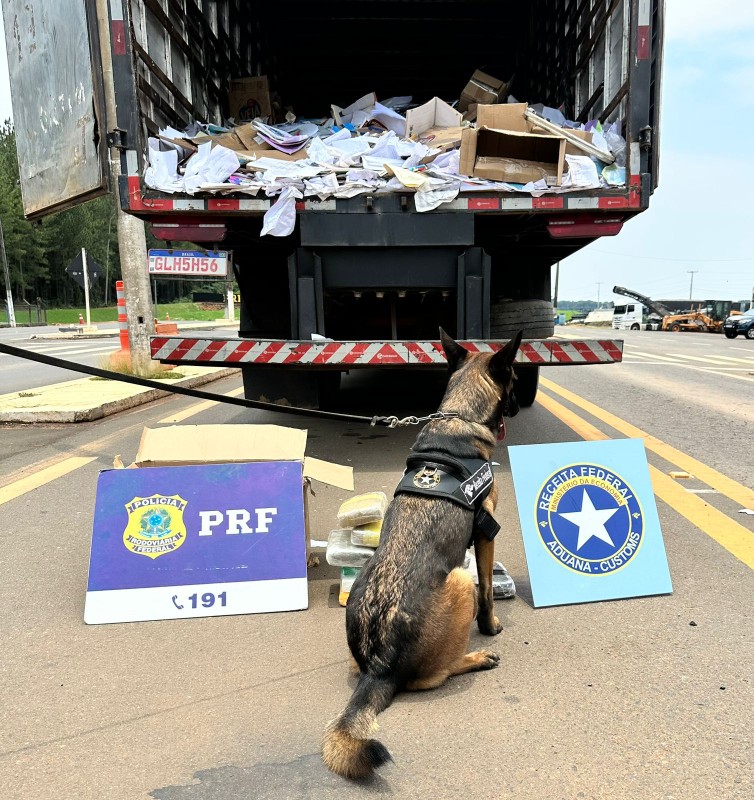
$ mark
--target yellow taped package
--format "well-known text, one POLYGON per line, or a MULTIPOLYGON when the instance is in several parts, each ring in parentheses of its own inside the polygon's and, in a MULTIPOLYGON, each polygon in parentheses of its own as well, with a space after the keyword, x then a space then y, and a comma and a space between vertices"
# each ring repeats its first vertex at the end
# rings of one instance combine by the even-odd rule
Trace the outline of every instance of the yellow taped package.
POLYGON ((384 492, 370 492, 350 498, 341 505, 337 515, 338 523, 344 528, 350 528, 365 525, 383 518, 387 505, 387 498, 384 492))
POLYGON ((360 568, 348 567, 342 567, 341 572, 339 598, 339 605, 345 607, 353 584, 356 578, 360 572, 360 568))
POLYGON ((378 547, 380 540, 382 520, 378 520, 367 524, 356 527, 351 531, 351 540, 352 544, 374 548, 378 547))

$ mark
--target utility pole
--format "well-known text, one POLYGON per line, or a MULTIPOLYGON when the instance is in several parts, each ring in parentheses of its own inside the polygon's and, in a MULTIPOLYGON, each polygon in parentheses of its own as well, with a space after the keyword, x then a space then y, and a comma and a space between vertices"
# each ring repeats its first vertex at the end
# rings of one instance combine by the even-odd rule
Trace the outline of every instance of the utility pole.
POLYGON ((600 308, 600 292, 601 282, 598 282, 597 285, 598 289, 597 298, 597 308, 600 308))
MULTIPOLYGON (((122 274, 125 290, 126 310, 132 366, 136 375, 147 376, 154 371, 150 348, 150 336, 154 331, 154 327, 149 276, 147 270, 147 253, 144 223, 139 219, 124 212, 117 200, 119 178, 121 173, 120 154, 116 148, 111 148, 109 156, 111 180, 116 197, 117 230, 122 274)), ((107 125, 105 133, 115 127, 117 118, 116 111, 108 7, 108 0, 96 0, 97 13, 100 36, 100 42, 107 125)))
POLYGON ((559 275, 560 261, 556 262, 555 283, 553 301, 553 306, 555 311, 557 312, 558 302, 558 295, 559 275))
POLYGON ((11 283, 9 269, 7 261, 4 238, 4 233, 1 219, 0 222, 0 247, 2 254, 6 292, 7 309, 10 327, 16 328, 16 321, 12 293, 11 283))
POLYGON ((83 247, 81 251, 83 270, 84 286, 85 300, 86 326, 91 328, 90 302, 89 289, 89 278, 86 251, 83 247))
POLYGON ((690 287, 689 302, 691 303, 693 296, 693 286, 694 274, 698 272, 700 270, 689 270, 687 271, 691 276, 690 283, 690 287))

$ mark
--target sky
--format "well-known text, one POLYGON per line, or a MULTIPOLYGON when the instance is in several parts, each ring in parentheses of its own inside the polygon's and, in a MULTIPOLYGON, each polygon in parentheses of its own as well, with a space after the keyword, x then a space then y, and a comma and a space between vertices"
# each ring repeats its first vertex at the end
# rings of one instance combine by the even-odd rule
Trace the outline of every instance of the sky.
MULTIPOLYGON (((658 299, 688 299, 692 278, 694 299, 748 300, 754 296, 754 190, 747 185, 754 159, 754 3, 748 0, 666 0, 666 25, 660 129, 660 183, 651 200, 649 209, 625 224, 619 236, 602 238, 560 263, 559 300, 626 301, 613 293, 612 286, 621 285, 658 299)), ((0 54, 0 119, 12 117, 6 59, 0 54)), ((5 38, 0 36, 0 51, 4 50, 5 38)))

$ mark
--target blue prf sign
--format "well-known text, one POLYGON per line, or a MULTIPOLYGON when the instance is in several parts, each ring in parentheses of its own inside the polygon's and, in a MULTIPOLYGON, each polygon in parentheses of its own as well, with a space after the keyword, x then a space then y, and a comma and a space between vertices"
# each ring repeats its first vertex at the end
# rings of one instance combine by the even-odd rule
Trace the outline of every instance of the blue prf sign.
POLYGON ((302 462, 288 461, 119 469, 99 474, 84 619, 90 624, 238 614, 304 609, 308 604, 302 462))
POLYGON ((672 586, 644 448, 642 440, 617 440, 509 447, 509 453, 534 605, 539 607, 672 593, 672 586))

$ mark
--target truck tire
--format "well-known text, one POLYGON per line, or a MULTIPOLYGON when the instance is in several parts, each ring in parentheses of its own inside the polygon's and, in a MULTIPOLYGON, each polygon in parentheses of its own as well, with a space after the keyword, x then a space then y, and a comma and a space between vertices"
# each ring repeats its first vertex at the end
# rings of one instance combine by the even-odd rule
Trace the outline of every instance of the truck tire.
POLYGON ((535 401, 538 388, 539 372, 539 366, 527 366, 525 367, 516 367, 516 381, 514 385, 514 391, 515 397, 520 407, 531 407, 535 401))
POLYGON ((523 330, 523 338, 546 338, 554 335, 554 310, 551 301, 535 300, 499 300, 491 302, 490 313, 490 334, 492 339, 508 339, 515 335, 519 330, 523 330))

